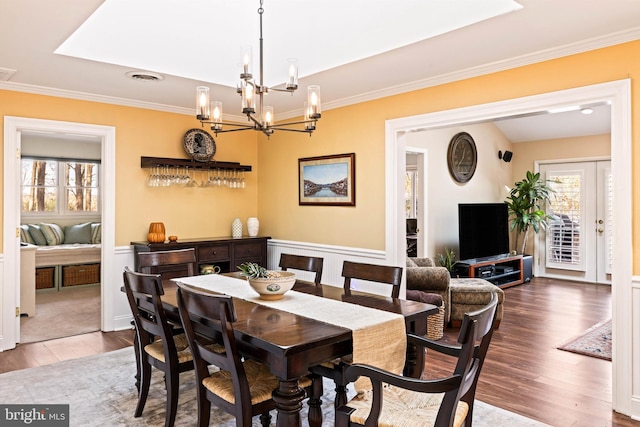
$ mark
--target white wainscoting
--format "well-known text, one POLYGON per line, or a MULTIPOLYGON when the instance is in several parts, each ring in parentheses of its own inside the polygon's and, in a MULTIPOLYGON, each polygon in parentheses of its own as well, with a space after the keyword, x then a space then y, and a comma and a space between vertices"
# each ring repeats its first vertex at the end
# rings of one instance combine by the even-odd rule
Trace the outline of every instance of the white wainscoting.
MULTIPOLYGON (((325 245, 312 243, 270 239, 268 243, 268 257, 267 268, 273 270, 279 270, 280 255, 284 253, 298 255, 319 257, 323 258, 323 273, 321 283, 341 287, 344 281, 342 274, 342 265, 345 260, 364 263, 386 265, 387 263, 385 251, 348 247, 325 245)), ((359 283, 352 281, 352 288, 385 295, 389 295, 388 285, 381 285, 369 282, 359 283)), ((295 271, 302 280, 312 280, 312 274, 295 271)))
POLYGON ((623 351, 629 351, 629 357, 621 359, 629 361, 629 365, 619 362, 615 351, 618 347, 614 346, 613 361, 614 359, 614 378, 628 378, 630 383, 620 382, 614 385, 622 390, 631 389, 631 410, 630 415, 633 420, 640 420, 640 363, 636 362, 640 359, 640 337, 638 333, 640 329, 640 276, 632 276, 631 291, 632 307, 631 314, 631 318, 623 319, 617 312, 615 304, 613 317, 619 320, 617 324, 614 319, 613 336, 614 340, 620 339, 624 342, 630 343, 630 348, 623 348, 623 351), (615 371, 619 371, 622 375, 618 376, 615 371))
POLYGON ((125 293, 120 290, 124 286, 123 279, 123 274, 125 266, 134 269, 134 252, 132 246, 121 246, 115 248, 113 263, 113 270, 115 273, 113 286, 109 287, 110 291, 109 296, 113 302, 112 307, 112 330, 118 330, 131 329, 132 314, 125 293))

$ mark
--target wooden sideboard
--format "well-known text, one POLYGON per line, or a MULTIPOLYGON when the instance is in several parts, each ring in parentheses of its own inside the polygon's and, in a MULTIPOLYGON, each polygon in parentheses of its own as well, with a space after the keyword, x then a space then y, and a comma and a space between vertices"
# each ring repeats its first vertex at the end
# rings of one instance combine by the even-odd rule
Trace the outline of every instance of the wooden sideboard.
MULTIPOLYGON (((202 267, 210 265, 219 267, 221 273, 237 271, 237 266, 245 262, 254 262, 266 268, 267 262, 267 241, 271 237, 261 236, 259 237, 247 237, 239 238, 223 237, 188 239, 165 243, 131 242, 135 253, 135 269, 138 270, 137 259, 137 254, 141 252, 160 251, 179 249, 195 248, 197 261, 196 273, 200 273, 202 267)), ((162 275, 163 280, 187 276, 187 270, 170 266, 157 267, 151 272, 162 275)))

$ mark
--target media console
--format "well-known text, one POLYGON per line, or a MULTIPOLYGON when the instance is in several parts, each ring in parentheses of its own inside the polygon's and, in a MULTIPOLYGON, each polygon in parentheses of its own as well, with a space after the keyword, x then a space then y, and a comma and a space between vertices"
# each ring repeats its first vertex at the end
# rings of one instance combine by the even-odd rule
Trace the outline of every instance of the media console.
POLYGON ((497 256, 485 257, 458 261, 455 265, 453 275, 458 277, 479 278, 486 280, 501 288, 506 288, 524 283, 523 272, 523 255, 499 255, 497 256))

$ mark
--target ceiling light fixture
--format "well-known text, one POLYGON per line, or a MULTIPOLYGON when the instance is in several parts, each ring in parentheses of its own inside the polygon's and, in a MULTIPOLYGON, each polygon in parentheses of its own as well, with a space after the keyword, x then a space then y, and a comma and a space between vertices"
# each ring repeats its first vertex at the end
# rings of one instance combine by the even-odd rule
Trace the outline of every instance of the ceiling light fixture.
POLYGON ((587 115, 589 115, 593 113, 595 111, 591 108, 588 107, 586 108, 581 109, 581 113, 587 115))
POLYGON ((304 107, 304 120, 277 124, 275 124, 273 107, 264 105, 264 95, 270 91, 287 92, 292 94, 298 89, 298 72, 296 60, 289 60, 289 75, 284 88, 269 88, 263 84, 263 33, 262 28, 263 0, 260 0, 260 5, 258 9, 260 28, 259 49, 259 80, 258 84, 253 78, 252 69, 252 54, 250 46, 243 47, 242 52, 243 69, 240 75, 240 81, 237 91, 241 96, 242 114, 246 114, 249 124, 242 124, 222 121, 222 103, 218 101, 210 101, 210 91, 208 87, 202 86, 197 87, 196 102, 197 113, 196 118, 203 124, 209 124, 216 135, 220 133, 247 130, 253 130, 262 132, 268 137, 276 130, 311 133, 316 129, 316 122, 321 116, 320 87, 315 85, 308 86, 307 93, 307 101, 304 107), (258 98, 258 110, 256 113, 256 94, 258 98), (234 128, 223 130, 223 126, 230 126, 234 128))

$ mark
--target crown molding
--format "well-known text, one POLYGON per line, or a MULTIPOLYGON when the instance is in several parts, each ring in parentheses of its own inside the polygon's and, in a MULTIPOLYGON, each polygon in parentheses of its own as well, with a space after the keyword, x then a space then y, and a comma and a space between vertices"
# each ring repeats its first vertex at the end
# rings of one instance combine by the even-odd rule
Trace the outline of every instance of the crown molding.
POLYGON ((195 109, 193 109, 130 99, 100 95, 41 86, 0 81, 0 89, 49 96, 94 102, 124 106, 188 115, 195 115, 195 109))
MULTIPOLYGON (((329 110, 427 88, 497 72, 594 50, 633 41, 640 39, 640 26, 635 28, 585 40, 508 59, 415 81, 380 89, 333 101, 323 102, 323 110, 329 110)), ((194 116, 194 109, 122 98, 59 89, 40 86, 0 81, 0 89, 66 98, 133 107, 194 116)), ((279 113, 280 119, 288 119, 301 116, 303 112, 302 108, 279 113)), ((243 121, 245 116, 225 115, 225 120, 234 121, 243 121)))
POLYGON ((382 98, 471 78, 546 61, 625 43, 640 39, 640 27, 610 34, 605 36, 588 39, 578 42, 535 52, 504 60, 486 64, 411 82, 361 94, 355 96, 328 102, 323 102, 323 110, 328 110, 382 98))

